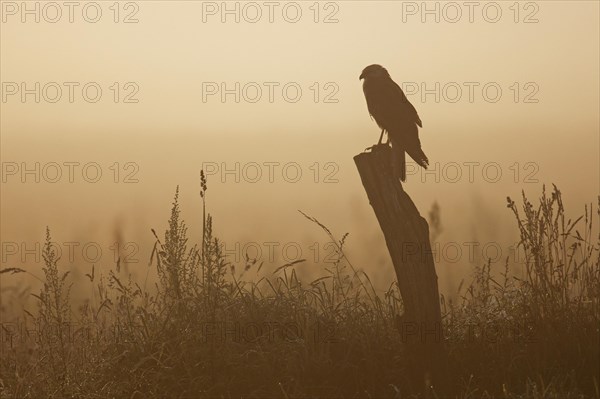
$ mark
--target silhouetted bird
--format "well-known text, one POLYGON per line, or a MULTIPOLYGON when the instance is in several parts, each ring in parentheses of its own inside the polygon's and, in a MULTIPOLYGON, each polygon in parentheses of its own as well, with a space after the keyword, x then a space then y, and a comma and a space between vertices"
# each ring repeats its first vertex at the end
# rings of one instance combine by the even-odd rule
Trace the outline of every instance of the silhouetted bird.
POLYGON ((405 151, 418 164, 426 169, 429 162, 427 157, 422 150, 418 134, 418 126, 422 128, 422 123, 413 105, 409 102, 401 88, 393 81, 385 68, 376 64, 365 67, 358 80, 364 79, 363 88, 369 112, 382 130, 378 145, 382 140, 384 131, 388 132, 388 141, 392 143, 393 169, 393 174, 404 182, 406 178, 405 151))

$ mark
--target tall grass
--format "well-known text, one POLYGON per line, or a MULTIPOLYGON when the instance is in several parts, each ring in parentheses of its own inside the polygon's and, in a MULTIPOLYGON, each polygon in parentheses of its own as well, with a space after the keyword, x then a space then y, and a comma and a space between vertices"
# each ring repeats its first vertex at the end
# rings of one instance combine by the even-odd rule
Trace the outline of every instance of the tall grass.
MULTIPOLYGON (((202 243, 191 245, 179 204, 179 188, 175 194, 166 231, 162 238, 152 229, 155 240, 150 262, 158 277, 153 287, 122 272, 119 262, 106 275, 89 273, 90 299, 74 311, 68 272, 60 272, 48 230, 44 252, 44 286, 35 297, 39 307, 3 325, 0 383, 0 398, 43 397, 145 398, 172 397, 228 398, 239 397, 410 397, 409 365, 394 321, 402 311, 402 301, 395 282, 383 296, 376 293, 367 275, 350 262, 344 252, 346 234, 339 239, 319 220, 306 215, 336 247, 335 260, 314 281, 301 281, 295 270, 305 259, 285 264, 268 273, 260 262, 248 258, 241 264, 233 264, 224 256, 222 244, 213 231, 213 219, 206 211, 206 179, 200 181, 203 210, 202 243)), ((600 272, 599 253, 600 237, 593 237, 592 208, 587 206, 582 218, 567 220, 560 192, 555 186, 549 197, 544 190, 536 207, 523 195, 522 208, 508 198, 508 207, 515 217, 520 234, 523 265, 486 263, 475 269, 472 280, 460 293, 460 300, 453 302, 442 299, 445 340, 449 350, 450 380, 456 383, 445 392, 432 390, 439 397, 504 397, 508 398, 599 397, 598 380, 600 272)), ((26 270, 11 268, 2 270, 4 276, 26 270)), ((440 230, 439 208, 435 208, 436 229, 440 230)))

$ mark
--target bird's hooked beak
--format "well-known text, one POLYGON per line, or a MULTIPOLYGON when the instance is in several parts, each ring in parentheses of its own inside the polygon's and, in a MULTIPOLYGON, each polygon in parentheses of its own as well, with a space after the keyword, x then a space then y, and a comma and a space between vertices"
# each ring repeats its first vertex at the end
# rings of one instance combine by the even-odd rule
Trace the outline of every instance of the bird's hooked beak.
POLYGON ((359 75, 359 80, 362 80, 364 78, 364 74, 362 72, 360 76, 359 75))

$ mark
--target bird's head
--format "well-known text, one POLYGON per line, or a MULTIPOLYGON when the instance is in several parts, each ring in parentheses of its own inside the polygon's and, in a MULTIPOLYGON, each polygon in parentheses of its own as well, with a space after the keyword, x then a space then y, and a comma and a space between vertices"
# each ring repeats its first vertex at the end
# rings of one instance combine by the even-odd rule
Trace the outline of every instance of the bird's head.
POLYGON ((364 68, 359 78, 359 80, 363 79, 372 78, 389 77, 389 74, 385 68, 380 65, 376 64, 373 64, 368 66, 364 68))

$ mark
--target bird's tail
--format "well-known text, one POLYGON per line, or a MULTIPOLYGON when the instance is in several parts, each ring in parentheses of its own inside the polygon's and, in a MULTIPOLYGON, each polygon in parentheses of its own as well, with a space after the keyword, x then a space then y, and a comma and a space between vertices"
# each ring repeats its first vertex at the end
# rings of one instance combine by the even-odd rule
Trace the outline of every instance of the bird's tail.
POLYGON ((428 165, 429 165, 429 161, 427 157, 423 151, 420 145, 420 143, 419 143, 415 146, 410 146, 410 147, 406 149, 406 151, 409 155, 417 164, 426 169, 427 169, 428 165))
POLYGON ((390 134, 390 138, 392 145, 392 170, 394 178, 399 178, 403 183, 406 179, 406 164, 405 149, 401 142, 396 138, 390 134))
POLYGON ((400 178, 403 183, 406 179, 406 153, 419 165, 424 168, 427 169, 429 161, 422 149, 418 137, 406 143, 406 138, 402 138, 401 136, 394 134, 389 135, 392 145, 392 165, 394 176, 400 178))

